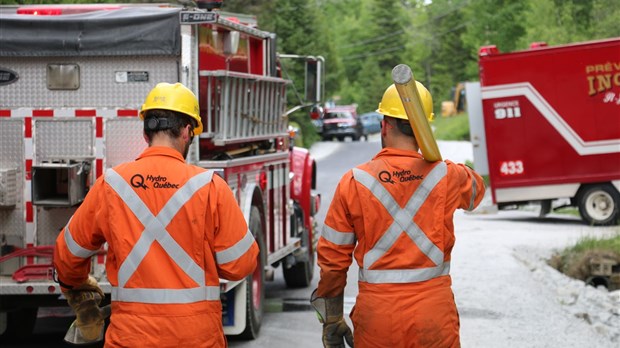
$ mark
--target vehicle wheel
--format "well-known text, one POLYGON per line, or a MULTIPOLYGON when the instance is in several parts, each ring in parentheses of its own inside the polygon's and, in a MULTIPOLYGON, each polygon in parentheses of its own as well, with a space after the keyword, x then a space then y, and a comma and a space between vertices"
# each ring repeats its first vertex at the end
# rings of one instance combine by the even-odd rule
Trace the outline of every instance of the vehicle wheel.
POLYGON ((0 333, 0 342, 11 342, 20 340, 28 337, 31 335, 36 323, 38 311, 38 308, 22 308, 17 310, 4 313, 0 313, 0 330, 4 329, 4 331, 0 333))
POLYGON ((339 136, 337 137, 338 141, 343 142, 345 139, 345 137, 341 136, 339 136))
POLYGON ((584 191, 580 193, 578 201, 580 215, 590 225, 611 225, 619 223, 620 213, 620 194, 611 185, 605 184, 587 187, 584 191))
POLYGON ((257 266, 253 273, 246 278, 247 283, 246 290, 246 328, 239 336, 243 339, 256 339, 260 330, 264 309, 264 271, 266 263, 266 254, 267 250, 265 244, 260 211, 256 206, 252 206, 250 216, 249 227, 253 234, 258 244, 260 252, 259 253, 257 266))
POLYGON ((540 202, 540 206, 539 217, 544 217, 551 212, 552 208, 552 204, 551 200, 543 200, 540 202))
POLYGON ((357 134, 353 134, 352 137, 352 141, 359 141, 361 137, 360 135, 356 133, 357 134))
POLYGON ((286 285, 290 288, 304 288, 310 286, 314 272, 314 251, 312 248, 312 243, 309 231, 304 224, 304 218, 302 209, 297 205, 295 205, 295 212, 294 227, 298 233, 295 234, 301 237, 301 250, 304 250, 306 255, 302 255, 308 259, 298 261, 290 268, 283 267, 283 273, 286 285))

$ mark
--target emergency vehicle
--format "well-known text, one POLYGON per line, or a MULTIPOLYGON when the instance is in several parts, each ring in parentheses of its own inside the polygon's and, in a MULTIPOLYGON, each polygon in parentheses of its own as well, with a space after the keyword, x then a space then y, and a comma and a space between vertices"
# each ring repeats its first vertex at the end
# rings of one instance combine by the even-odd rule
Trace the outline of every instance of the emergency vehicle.
MULTIPOLYGON (((264 281, 272 279, 275 267, 282 266, 286 284, 291 287, 308 287, 313 276, 315 236, 313 217, 319 207, 319 196, 315 191, 316 163, 307 150, 292 146, 288 124, 287 87, 292 81, 282 78, 282 64, 306 64, 308 96, 303 105, 317 103, 322 93, 323 57, 280 55, 276 52, 276 34, 257 29, 255 17, 211 10, 222 1, 198 1, 198 8, 154 5, 58 5, 21 7, 0 13, 0 224, 2 247, 0 259, 0 333, 4 335, 27 335, 32 331, 39 307, 66 306, 58 284, 54 282, 51 258, 56 238, 95 181, 106 169, 136 158, 146 147, 138 114, 145 96, 159 82, 180 82, 189 87, 199 98, 204 131, 192 145, 187 161, 201 167, 213 170, 228 182, 260 247, 259 265, 253 275, 240 282, 221 281, 224 326, 226 334, 253 338, 258 335, 263 313, 264 281)), ((108 295, 111 289, 105 274, 105 247, 92 261, 92 272, 108 295)))
POLYGON ((501 209, 532 203, 540 204, 542 216, 561 206, 575 206, 587 224, 600 225, 617 224, 620 216, 620 37, 601 40, 554 46, 539 42, 531 45, 530 49, 511 53, 500 53, 496 46, 484 46, 479 51, 480 83, 466 83, 466 90, 476 171, 489 176, 493 202, 501 209))

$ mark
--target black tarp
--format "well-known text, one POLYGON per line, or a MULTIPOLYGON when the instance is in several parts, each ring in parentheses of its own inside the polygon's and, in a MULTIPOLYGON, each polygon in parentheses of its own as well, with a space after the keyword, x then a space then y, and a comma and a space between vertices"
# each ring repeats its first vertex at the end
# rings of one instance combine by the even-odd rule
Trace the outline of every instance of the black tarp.
POLYGON ((0 56, 9 57, 74 56, 117 56, 140 55, 179 55, 181 47, 179 16, 180 8, 138 7, 130 7, 112 10, 102 10, 79 14, 72 14, 53 16, 42 16, 11 14, 0 14, 0 56))

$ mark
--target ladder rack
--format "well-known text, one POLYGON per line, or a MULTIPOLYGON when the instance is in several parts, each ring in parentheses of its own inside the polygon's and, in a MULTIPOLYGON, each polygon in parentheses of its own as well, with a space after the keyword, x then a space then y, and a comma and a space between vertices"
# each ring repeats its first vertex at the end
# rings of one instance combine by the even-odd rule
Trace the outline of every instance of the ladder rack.
POLYGON ((225 70, 217 70, 213 71, 200 71, 200 98, 204 127, 202 138, 210 138, 217 147, 229 144, 269 139, 285 135, 287 134, 288 120, 286 114, 286 85, 291 81, 279 78, 232 72, 225 70))

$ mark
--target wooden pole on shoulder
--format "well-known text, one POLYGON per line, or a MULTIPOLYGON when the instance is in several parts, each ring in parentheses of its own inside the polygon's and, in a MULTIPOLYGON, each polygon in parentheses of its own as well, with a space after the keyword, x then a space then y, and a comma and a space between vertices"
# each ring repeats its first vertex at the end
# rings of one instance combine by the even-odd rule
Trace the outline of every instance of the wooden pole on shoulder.
POLYGON ((421 103, 421 100, 411 68, 405 64, 400 64, 392 69, 392 78, 400 97, 417 142, 426 161, 431 162, 441 161, 442 159, 437 143, 434 137, 429 123, 427 119, 421 103))

